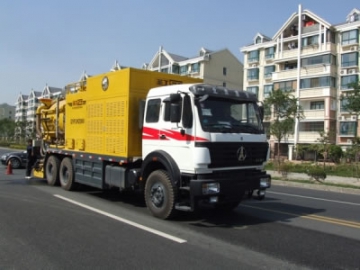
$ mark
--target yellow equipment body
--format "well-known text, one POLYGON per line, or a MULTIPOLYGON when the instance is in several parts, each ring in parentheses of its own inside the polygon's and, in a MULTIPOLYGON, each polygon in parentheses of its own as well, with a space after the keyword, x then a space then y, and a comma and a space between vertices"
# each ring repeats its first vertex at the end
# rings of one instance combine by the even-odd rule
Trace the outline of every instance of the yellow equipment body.
POLYGON ((65 99, 50 104, 48 100, 42 100, 44 104, 37 110, 41 117, 40 121, 42 138, 49 146, 67 150, 76 151, 108 156, 122 157, 126 159, 142 156, 141 147, 142 131, 139 125, 139 108, 141 100, 145 100, 148 91, 154 87, 176 84, 203 82, 199 79, 132 68, 127 68, 90 77, 85 81, 67 85, 65 99))

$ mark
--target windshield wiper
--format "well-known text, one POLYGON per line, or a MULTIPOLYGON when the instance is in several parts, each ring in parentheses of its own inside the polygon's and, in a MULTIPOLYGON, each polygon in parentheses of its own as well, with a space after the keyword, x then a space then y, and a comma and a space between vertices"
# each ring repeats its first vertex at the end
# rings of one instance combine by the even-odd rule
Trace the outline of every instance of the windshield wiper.
POLYGON ((253 132, 257 134, 260 134, 260 132, 259 128, 258 128, 255 126, 251 124, 243 123, 238 125, 236 125, 242 129, 240 130, 244 130, 249 132, 253 132))
POLYGON ((207 128, 207 129, 211 129, 215 131, 219 131, 223 133, 226 133, 233 132, 233 125, 230 123, 209 123, 211 124, 207 124, 203 126, 207 128))

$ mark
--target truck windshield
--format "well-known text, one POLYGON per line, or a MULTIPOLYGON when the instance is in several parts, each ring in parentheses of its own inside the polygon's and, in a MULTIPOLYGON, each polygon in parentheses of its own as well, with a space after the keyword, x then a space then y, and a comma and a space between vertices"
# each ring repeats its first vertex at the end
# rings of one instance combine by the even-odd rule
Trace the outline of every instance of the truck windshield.
POLYGON ((211 96, 206 98, 199 98, 196 102, 201 125, 203 130, 209 132, 236 133, 246 133, 259 134, 263 133, 263 127, 260 118, 258 106, 255 102, 235 100, 231 99, 223 99, 212 97, 211 96))

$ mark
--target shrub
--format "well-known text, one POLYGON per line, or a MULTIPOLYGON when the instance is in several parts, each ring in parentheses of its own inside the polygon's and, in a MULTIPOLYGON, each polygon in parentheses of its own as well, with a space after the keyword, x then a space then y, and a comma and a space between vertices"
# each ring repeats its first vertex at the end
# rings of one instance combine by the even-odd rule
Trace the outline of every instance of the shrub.
POLYGON ((307 175, 311 177, 310 178, 315 180, 316 181, 321 182, 325 180, 327 175, 323 168, 323 167, 316 165, 314 166, 312 166, 308 167, 307 171, 307 175))
POLYGON ((335 163, 339 163, 341 158, 343 154, 343 151, 340 146, 336 145, 330 145, 329 150, 329 158, 335 163))
POLYGON ((287 178, 288 173, 292 171, 293 167, 293 164, 290 162, 283 162, 278 166, 278 170, 286 180, 287 178))

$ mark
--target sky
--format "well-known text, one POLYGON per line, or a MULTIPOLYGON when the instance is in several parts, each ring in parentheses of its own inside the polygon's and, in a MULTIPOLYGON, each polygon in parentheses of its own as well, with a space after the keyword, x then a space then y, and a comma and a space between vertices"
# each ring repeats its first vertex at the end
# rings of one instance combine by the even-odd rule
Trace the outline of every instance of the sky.
POLYGON ((104 0, 98 1, 82 0, 3 0, 0 3, 0 103, 15 104, 20 94, 28 95, 32 90, 41 92, 46 85, 61 88, 70 83, 78 81, 84 71, 90 75, 108 72, 116 60, 120 65, 140 68, 145 63, 149 63, 161 46, 168 52, 187 57, 195 57, 202 46, 214 51, 227 48, 242 62, 243 56, 239 49, 251 43, 258 32, 272 38, 293 13, 298 11, 298 6, 311 11, 332 24, 342 23, 353 8, 360 8, 360 2, 353 0, 340 1, 318 0, 304 0, 300 2, 292 0, 251 0, 184 0, 180 1, 164 0, 104 0))

